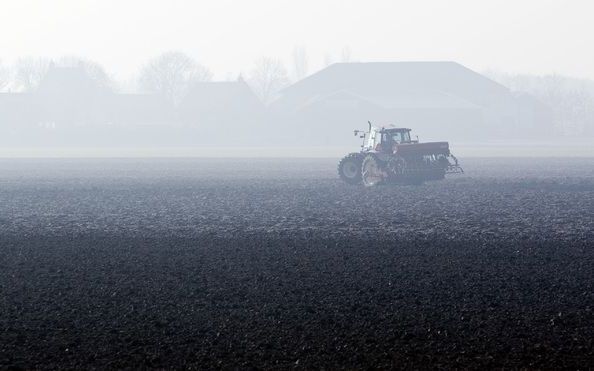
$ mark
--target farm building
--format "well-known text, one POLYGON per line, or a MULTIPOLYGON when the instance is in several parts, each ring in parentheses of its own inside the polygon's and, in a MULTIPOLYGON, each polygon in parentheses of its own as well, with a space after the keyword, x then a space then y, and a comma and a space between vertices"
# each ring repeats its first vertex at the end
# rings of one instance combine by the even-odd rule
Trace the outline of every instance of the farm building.
POLYGON ((350 130, 365 128, 368 119, 378 126, 394 125, 413 128, 423 140, 445 139, 454 140, 475 140, 487 134, 504 137, 510 135, 517 121, 517 103, 507 88, 457 63, 451 62, 394 62, 390 63, 338 63, 306 78, 285 89, 269 108, 276 122, 287 122, 292 129, 289 140, 299 137, 301 141, 328 145, 350 143, 347 137, 350 130))

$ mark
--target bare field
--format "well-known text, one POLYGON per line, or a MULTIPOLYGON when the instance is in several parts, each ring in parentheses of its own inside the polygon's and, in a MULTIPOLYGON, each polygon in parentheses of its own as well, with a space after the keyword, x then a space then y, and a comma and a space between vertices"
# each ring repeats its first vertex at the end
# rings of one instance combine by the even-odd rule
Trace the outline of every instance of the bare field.
POLYGON ((108 159, 0 160, 0 366, 29 368, 134 367, 248 368, 485 367, 592 367, 594 322, 594 158, 556 159, 462 158, 466 174, 419 186, 388 186, 368 189, 341 184, 335 173, 336 160, 296 159, 108 159))

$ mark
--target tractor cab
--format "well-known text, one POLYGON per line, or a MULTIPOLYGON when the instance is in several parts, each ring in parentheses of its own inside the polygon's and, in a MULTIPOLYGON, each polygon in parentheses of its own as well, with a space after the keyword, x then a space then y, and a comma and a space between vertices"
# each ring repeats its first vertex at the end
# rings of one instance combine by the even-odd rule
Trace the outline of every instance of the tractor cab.
POLYGON ((411 129, 405 128, 387 128, 389 129, 371 127, 366 137, 366 142, 363 146, 363 151, 391 152, 394 145, 405 143, 412 143, 410 135, 411 129))

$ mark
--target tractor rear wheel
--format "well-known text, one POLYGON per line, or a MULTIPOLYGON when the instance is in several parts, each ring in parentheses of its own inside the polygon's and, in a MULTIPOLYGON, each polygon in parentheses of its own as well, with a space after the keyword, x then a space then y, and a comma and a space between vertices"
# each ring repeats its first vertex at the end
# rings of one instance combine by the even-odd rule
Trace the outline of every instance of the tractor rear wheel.
POLYGON ((386 174, 382 167, 374 155, 369 155, 365 157, 362 163, 362 180, 364 185, 368 187, 374 186, 380 184, 386 178, 386 174))
POLYGON ((338 172, 341 179, 347 183, 352 185, 356 185, 361 183, 362 176, 361 178, 362 155, 357 153, 353 153, 348 155, 341 160, 338 165, 338 172))

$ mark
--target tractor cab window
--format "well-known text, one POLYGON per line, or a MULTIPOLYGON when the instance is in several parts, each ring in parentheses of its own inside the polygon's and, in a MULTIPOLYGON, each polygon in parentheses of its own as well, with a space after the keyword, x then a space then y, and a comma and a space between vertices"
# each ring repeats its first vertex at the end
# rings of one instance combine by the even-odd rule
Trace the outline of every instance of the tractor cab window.
POLYGON ((391 134, 393 142, 399 143, 410 142, 410 135, 408 131, 404 131, 400 132, 394 132, 391 134))

